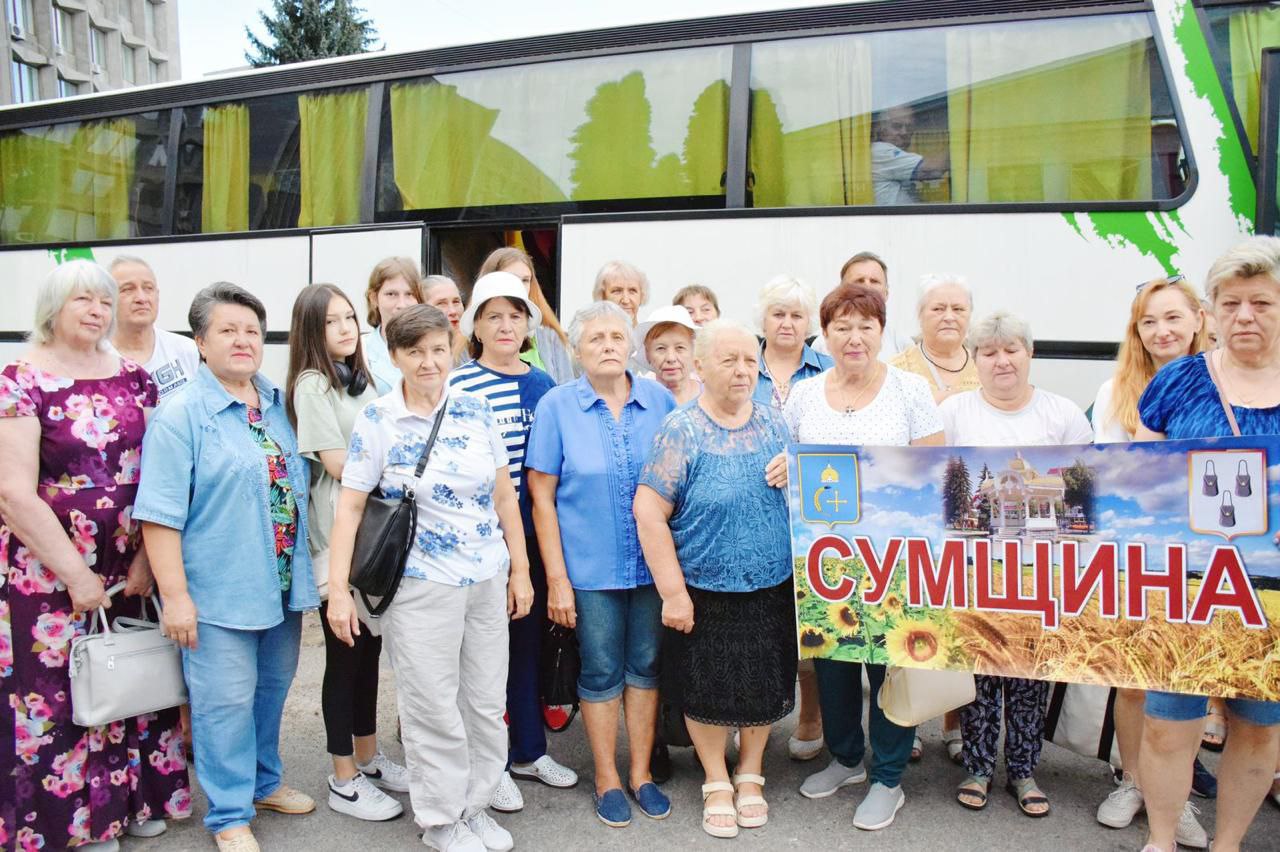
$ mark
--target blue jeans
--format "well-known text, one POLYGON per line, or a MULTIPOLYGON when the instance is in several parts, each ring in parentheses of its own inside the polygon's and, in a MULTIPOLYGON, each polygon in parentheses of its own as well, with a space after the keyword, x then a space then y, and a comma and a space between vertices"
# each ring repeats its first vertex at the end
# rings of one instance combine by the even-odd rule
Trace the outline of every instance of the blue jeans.
POLYGON ((250 823, 255 814, 254 801, 269 795, 281 786, 283 766, 279 753, 280 724, 285 700, 298 665, 302 613, 285 611, 283 623, 264 630, 240 630, 199 623, 197 648, 183 650, 183 663, 190 699, 196 773, 209 801, 204 823, 214 834, 250 823))
MULTIPOLYGON (((1155 691, 1148 691, 1145 700, 1145 713, 1151 717, 1168 721, 1189 721, 1206 717, 1208 710, 1208 697, 1155 691)), ((1231 714, 1259 727, 1280 725, 1280 703, 1244 698, 1227 698, 1224 703, 1231 714)))
POLYGON ((624 685, 642 689, 657 689, 661 628, 661 599, 653 584, 632 589, 574 591, 577 616, 576 630, 581 661, 578 692, 583 702, 606 702, 622 696, 624 685))

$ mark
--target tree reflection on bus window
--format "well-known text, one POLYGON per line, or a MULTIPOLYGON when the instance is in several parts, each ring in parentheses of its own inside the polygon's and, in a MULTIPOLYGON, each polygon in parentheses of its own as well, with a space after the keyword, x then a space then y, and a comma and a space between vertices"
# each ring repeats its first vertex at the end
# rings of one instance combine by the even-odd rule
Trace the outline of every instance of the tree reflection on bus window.
POLYGON ((1149 22, 1145 15, 1112 15, 1077 19, 1003 23, 792 40, 753 47, 749 179, 754 207, 910 204, 1136 201, 1175 197, 1185 188, 1185 170, 1168 87, 1157 59, 1149 22))

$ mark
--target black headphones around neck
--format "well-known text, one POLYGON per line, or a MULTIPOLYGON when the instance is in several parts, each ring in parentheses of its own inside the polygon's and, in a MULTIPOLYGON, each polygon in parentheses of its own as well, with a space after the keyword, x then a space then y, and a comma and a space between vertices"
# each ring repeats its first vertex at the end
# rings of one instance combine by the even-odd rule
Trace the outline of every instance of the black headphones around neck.
POLYGON ((345 361, 332 361, 333 367, 340 384, 346 387, 348 395, 352 397, 360 397, 368 387, 369 379, 364 369, 353 370, 345 361))

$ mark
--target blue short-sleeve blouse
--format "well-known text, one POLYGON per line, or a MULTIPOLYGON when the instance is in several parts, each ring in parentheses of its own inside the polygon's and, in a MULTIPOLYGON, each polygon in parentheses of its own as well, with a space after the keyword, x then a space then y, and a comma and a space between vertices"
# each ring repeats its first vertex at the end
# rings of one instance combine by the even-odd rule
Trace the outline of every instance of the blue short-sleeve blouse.
MULTIPOLYGON (((1209 437, 1230 436, 1232 431, 1221 404, 1217 388, 1210 375, 1205 360, 1207 353, 1182 357, 1168 364, 1156 373, 1140 398, 1138 408, 1141 421, 1149 430, 1162 433, 1169 439, 1187 439, 1209 437)), ((1257 408, 1233 406, 1233 411, 1242 435, 1259 435, 1280 434, 1280 406, 1257 408)))

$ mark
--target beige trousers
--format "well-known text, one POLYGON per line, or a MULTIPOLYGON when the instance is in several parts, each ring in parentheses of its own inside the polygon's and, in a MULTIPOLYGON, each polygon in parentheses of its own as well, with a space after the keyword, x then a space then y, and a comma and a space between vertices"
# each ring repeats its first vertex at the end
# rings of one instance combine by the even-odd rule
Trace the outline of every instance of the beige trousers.
POLYGON ((452 824, 487 807, 504 771, 509 740, 504 720, 508 659, 507 578, 505 572, 489 580, 460 588, 418 579, 406 579, 382 619, 382 638, 395 674, 403 743, 410 780, 410 797, 417 824, 422 828, 452 824))

